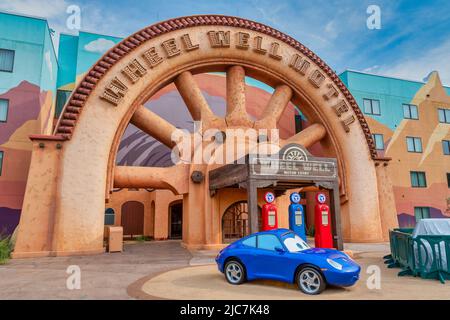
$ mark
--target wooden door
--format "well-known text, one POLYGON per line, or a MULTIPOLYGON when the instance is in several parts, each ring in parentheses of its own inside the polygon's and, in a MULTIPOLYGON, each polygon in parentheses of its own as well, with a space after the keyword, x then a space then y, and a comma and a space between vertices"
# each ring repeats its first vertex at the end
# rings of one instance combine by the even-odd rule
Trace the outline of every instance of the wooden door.
POLYGON ((121 224, 123 228, 123 234, 132 236, 139 235, 143 235, 144 231, 144 206, 141 202, 135 201, 128 201, 123 204, 122 207, 121 224))
POLYGON ((178 203, 173 205, 170 207, 170 230, 169 234, 171 239, 181 239, 182 237, 182 203, 178 203))

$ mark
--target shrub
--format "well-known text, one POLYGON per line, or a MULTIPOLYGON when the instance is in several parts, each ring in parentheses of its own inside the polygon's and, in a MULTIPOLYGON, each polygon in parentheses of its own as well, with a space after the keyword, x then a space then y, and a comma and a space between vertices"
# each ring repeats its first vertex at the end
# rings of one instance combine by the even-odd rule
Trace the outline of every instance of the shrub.
POLYGON ((147 236, 144 236, 142 235, 135 238, 135 240, 139 242, 143 242, 148 241, 151 239, 147 236))
POLYGON ((11 250, 10 237, 4 237, 0 235, 0 264, 6 264, 6 263, 10 257, 11 250))

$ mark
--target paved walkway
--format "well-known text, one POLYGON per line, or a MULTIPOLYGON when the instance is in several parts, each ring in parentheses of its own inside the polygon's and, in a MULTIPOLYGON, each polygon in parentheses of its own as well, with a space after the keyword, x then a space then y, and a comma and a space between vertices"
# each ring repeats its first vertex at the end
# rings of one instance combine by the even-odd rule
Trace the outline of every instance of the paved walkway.
POLYGON ((7 265, 0 265, 0 299, 311 299, 392 299, 450 299, 450 281, 445 286, 434 280, 425 280, 408 277, 400 278, 396 276, 398 269, 386 269, 381 257, 389 252, 389 245, 385 243, 377 244, 347 244, 345 249, 354 251, 356 260, 363 266, 362 278, 355 287, 344 289, 334 287, 317 297, 307 296, 298 291, 294 285, 264 281, 256 281, 239 286, 232 286, 227 283, 221 273, 217 271, 214 261, 217 251, 200 251, 190 252, 180 246, 180 241, 164 241, 126 244, 124 253, 109 253, 91 256, 24 259, 14 259, 9 261, 7 265), (366 270, 369 265, 379 265, 382 275, 381 290, 368 290, 366 286, 366 270), (65 272, 70 265, 78 265, 81 270, 81 290, 68 290, 66 284, 69 275, 65 272))
POLYGON ((142 278, 156 275, 164 271, 188 266, 189 261, 192 257, 190 253, 181 247, 179 241, 165 241, 163 242, 150 242, 130 244, 126 244, 123 253, 107 253, 100 255, 91 256, 21 259, 12 259, 5 265, 0 265, 0 299, 131 299, 128 290, 131 284, 142 278), (78 265, 81 270, 81 290, 68 290, 66 284, 68 275, 66 271, 69 265, 78 265))

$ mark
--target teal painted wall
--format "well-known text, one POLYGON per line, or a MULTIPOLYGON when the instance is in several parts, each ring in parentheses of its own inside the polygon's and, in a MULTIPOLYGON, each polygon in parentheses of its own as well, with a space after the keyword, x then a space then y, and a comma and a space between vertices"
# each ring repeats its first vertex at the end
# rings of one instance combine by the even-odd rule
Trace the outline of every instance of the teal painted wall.
POLYGON ((2 13, 0 13, 0 48, 13 50, 15 51, 14 64, 14 69, 12 73, 4 72, 0 72, 0 93, 4 93, 10 89, 15 87, 20 83, 25 80, 38 86, 40 85, 42 64, 43 60, 42 56, 45 38, 45 31, 47 24, 45 20, 36 19, 2 13))
MULTIPOLYGON (((363 98, 376 99, 380 101, 381 115, 365 115, 378 121, 394 131, 403 118, 403 103, 410 103, 417 91, 422 87, 424 83, 369 74, 353 71, 346 71, 339 75, 339 76, 344 83, 349 89, 363 112, 363 98)), ((450 94, 450 88, 446 87, 448 94, 450 94)))
POLYGON ((101 58, 103 54, 116 44, 123 40, 121 38, 96 34, 84 32, 80 32, 79 35, 77 57, 77 69, 76 74, 78 76, 88 71, 92 65, 96 62, 101 58))
POLYGON ((57 84, 57 89, 67 85, 75 82, 76 78, 77 57, 78 45, 78 36, 62 34, 60 35, 59 44, 58 56, 59 66, 57 84))

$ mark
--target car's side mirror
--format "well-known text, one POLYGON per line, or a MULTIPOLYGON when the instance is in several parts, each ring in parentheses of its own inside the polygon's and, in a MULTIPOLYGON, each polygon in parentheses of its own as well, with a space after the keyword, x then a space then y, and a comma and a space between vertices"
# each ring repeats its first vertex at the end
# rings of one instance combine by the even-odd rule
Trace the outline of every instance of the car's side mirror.
POLYGON ((278 246, 275 247, 275 251, 276 251, 280 253, 284 253, 285 251, 282 247, 278 246))

